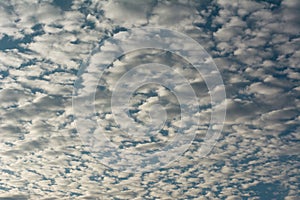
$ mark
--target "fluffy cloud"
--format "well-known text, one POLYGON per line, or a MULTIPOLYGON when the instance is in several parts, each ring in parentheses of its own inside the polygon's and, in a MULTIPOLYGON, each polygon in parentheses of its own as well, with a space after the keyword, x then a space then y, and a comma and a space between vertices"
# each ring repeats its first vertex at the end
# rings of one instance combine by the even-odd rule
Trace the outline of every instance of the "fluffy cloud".
MULTIPOLYGON (((0 102, 0 167, 0 198, 11 199, 75 198, 126 199, 209 199, 213 198, 224 199, 259 198, 297 199, 299 186, 299 155, 299 78, 299 3, 295 1, 159 1, 147 1, 134 4, 130 1, 68 1, 68 4, 61 4, 57 1, 31 1, 10 1, 0 3, 0 102), (143 173, 126 173, 113 170, 112 166, 103 164, 82 141, 77 131, 84 127, 75 123, 72 107, 73 83, 78 81, 79 92, 93 93, 95 88, 83 86, 90 82, 97 81, 99 77, 97 65, 89 69, 89 73, 83 80, 77 80, 79 71, 84 63, 92 64, 106 57, 101 54, 93 54, 92 60, 88 60, 91 51, 98 45, 103 48, 105 39, 110 36, 123 37, 127 28, 151 26, 166 28, 183 32, 200 43, 214 59, 223 77, 227 96, 227 115, 224 130, 214 149, 207 157, 201 158, 197 156, 207 130, 211 111, 210 100, 205 81, 192 70, 184 69, 178 57, 154 50, 136 52, 132 52, 113 62, 104 72, 104 77, 98 84, 94 107, 103 113, 90 119, 87 123, 98 122, 99 126, 94 131, 109 129, 112 134, 107 137, 121 148, 144 151, 158 147, 174 137, 180 108, 176 95, 163 86, 150 85, 139 88, 130 101, 132 118, 139 122, 147 122, 153 103, 160 103, 168 115, 166 125, 160 133, 143 143, 136 143, 124 140, 127 136, 119 130, 110 109, 111 86, 126 72, 133 66, 151 61, 167 63, 173 67, 174 71, 189 79, 199 98, 200 112, 195 114, 201 121, 200 127, 189 129, 197 133, 188 150, 179 158, 160 170, 143 173)), ((118 49, 118 45, 108 45, 112 54, 118 49)), ((126 159, 122 156, 119 164, 126 164, 126 159)), ((184 89, 176 81, 178 90, 184 89)), ((186 49, 186 43, 179 48, 186 49)))

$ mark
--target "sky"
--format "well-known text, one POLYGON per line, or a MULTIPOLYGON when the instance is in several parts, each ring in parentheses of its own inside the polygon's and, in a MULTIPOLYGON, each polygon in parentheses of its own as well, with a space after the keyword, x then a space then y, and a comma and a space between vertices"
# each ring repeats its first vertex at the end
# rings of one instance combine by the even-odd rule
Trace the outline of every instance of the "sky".
POLYGON ((296 0, 232 0, 193 0, 147 0, 143 1, 123 0, 92 1, 88 0, 7 0, 0 3, 0 199, 213 199, 272 199, 295 200, 300 198, 300 134, 299 117, 300 105, 300 2, 296 0))

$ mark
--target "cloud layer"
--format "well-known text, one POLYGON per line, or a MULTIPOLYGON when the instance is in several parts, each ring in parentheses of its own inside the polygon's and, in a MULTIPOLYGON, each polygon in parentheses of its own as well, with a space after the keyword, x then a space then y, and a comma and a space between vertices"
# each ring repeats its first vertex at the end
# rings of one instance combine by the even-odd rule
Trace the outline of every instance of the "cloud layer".
MULTIPOLYGON (((145 1, 138 3, 131 1, 69 1, 65 5, 55 1, 12 1, 0 2, 0 134, 0 197, 15 199, 67 199, 71 198, 86 199, 255 199, 299 199, 299 105, 300 89, 299 61, 300 45, 299 2, 294 1, 145 1), (196 136, 190 147, 180 158, 160 170, 143 173, 128 173, 115 171, 100 162, 82 142, 75 123, 72 107, 73 86, 82 64, 88 61, 91 52, 96 46, 104 44, 107 38, 124 32, 128 29, 140 27, 160 27, 182 32, 199 42, 213 58, 221 73, 225 85, 227 97, 227 116, 223 132, 214 149, 207 157, 201 159, 197 156, 208 126, 211 111, 210 100, 205 83, 202 78, 191 71, 186 71, 172 59, 170 64, 182 74, 193 80, 191 84, 198 96, 201 110, 198 114, 202 123, 196 131, 196 136)), ((132 118, 145 122, 151 103, 160 102, 167 111, 168 116, 178 116, 178 102, 173 94, 164 87, 152 85, 152 87, 138 88, 132 101, 132 118), (152 97, 147 96, 151 92, 152 97)), ((108 108, 106 116, 98 116, 107 119, 99 128, 107 127, 115 134, 110 137, 118 144, 145 151, 154 144, 164 143, 175 131, 176 121, 171 122, 157 137, 147 142, 146 146, 122 141, 118 126, 113 124, 113 119, 108 108)), ((105 70, 106 78, 102 83, 108 85, 139 60, 142 52, 129 54, 114 62, 112 66, 105 70)), ((108 107, 110 94, 107 88, 100 85, 97 89, 95 105, 103 112, 108 107)), ((154 58, 152 54, 159 55, 150 51, 144 59, 166 61, 169 55, 154 58)), ((91 73, 82 81, 98 81, 98 74, 91 73)))

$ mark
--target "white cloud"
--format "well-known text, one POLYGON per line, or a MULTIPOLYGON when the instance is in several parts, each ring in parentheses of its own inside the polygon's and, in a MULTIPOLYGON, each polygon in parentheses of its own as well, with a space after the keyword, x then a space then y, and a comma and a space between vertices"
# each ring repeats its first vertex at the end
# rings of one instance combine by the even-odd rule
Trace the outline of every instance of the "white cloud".
MULTIPOLYGON (((166 1, 133 3, 125 1, 91 2, 73 1, 73 10, 64 12, 49 1, 11 1, 7 3, 0 3, 0 43, 6 34, 16 45, 16 49, 5 49, 0 51, 0 68, 1 72, 0 105, 0 159, 1 188, 0 197, 27 198, 30 192, 30 198, 38 199, 46 197, 60 198, 77 198, 71 195, 83 195, 79 198, 109 198, 118 197, 122 199, 155 198, 167 199, 210 198, 241 199, 252 195, 256 198, 262 198, 255 187, 268 182, 288 199, 296 199, 299 186, 296 180, 298 175, 296 155, 299 150, 299 71, 299 22, 298 1, 283 1, 280 6, 274 3, 247 1, 219 1, 210 2, 166 1), (115 34, 117 27, 138 27, 143 25, 162 27, 182 31, 200 42, 213 57, 222 74, 227 92, 227 118, 223 133, 211 154, 204 158, 198 158, 197 153, 205 136, 211 110, 208 105, 210 100, 205 83, 193 70, 183 70, 178 58, 172 57, 174 62, 170 64, 180 74, 190 79, 198 95, 202 111, 196 114, 201 120, 200 130, 189 129, 198 133, 189 150, 163 170, 131 174, 114 171, 101 164, 99 159, 88 153, 89 149, 84 146, 76 130, 73 115, 71 98, 73 90, 72 86, 81 62, 86 60, 93 45, 108 35, 115 34), (42 23, 40 34, 32 28, 39 23, 42 23)), ((159 100, 170 116, 178 116, 178 101, 166 88, 156 87, 153 91, 157 93, 156 97, 148 98, 146 94, 150 89, 144 86, 130 103, 137 104, 144 100, 137 108, 139 112, 132 115, 144 121, 152 104, 159 100)), ((107 137, 118 145, 124 143, 125 134, 119 131, 110 112, 110 95, 107 89, 96 94, 96 108, 103 112, 97 119, 100 125, 96 130, 101 133, 109 125, 112 134, 107 137)), ((132 53, 113 63, 103 80, 103 84, 112 85, 132 66, 151 61, 160 62, 165 61, 163 57, 155 58, 158 52, 152 50, 144 57, 137 60, 139 51, 132 53)), ((95 65, 82 83, 84 85, 98 80, 97 59, 107 58, 100 54, 94 56, 90 63, 95 65)), ((174 138, 177 120, 173 120, 165 129, 169 136, 157 135, 157 139, 163 144, 169 138, 174 138)), ((159 147, 155 142, 144 144, 138 144, 136 149, 143 151, 159 147)), ((126 159, 120 159, 118 164, 125 164, 130 160, 137 164, 139 160, 128 159, 134 154, 128 154, 126 159)), ((95 88, 87 87, 78 92, 93 93, 95 88)), ((113 56, 118 47, 110 45, 113 56)), ((184 92, 184 88, 181 84, 176 86, 184 92)), ((186 48, 187 44, 183 44, 181 48, 186 48)), ((100 134, 96 138, 104 137, 100 134)))

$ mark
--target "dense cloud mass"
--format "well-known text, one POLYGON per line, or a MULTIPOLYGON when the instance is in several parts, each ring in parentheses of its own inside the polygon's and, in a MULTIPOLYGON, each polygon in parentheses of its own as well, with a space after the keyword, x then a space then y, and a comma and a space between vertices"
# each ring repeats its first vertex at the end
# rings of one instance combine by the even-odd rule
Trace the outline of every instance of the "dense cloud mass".
MULTIPOLYGON (((158 1, 110 0, 106 1, 76 0, 23 0, 0 1, 0 195, 0 199, 275 199, 299 200, 300 149, 299 136, 300 106, 300 2, 296 0, 260 0, 256 1, 244 0, 158 1), (218 102, 227 106, 223 130, 212 151, 205 157, 199 156, 213 111, 210 95, 217 94, 221 87, 215 87, 209 92, 205 81, 213 72, 200 76, 189 61, 169 52, 151 49, 128 52, 112 62, 107 61, 108 67, 103 70, 98 68, 98 62, 105 63, 105 59, 119 51, 118 43, 107 43, 108 37, 125 39, 130 29, 150 27, 167 29, 185 34, 199 43, 213 59, 222 76, 226 92, 226 102, 218 102), (115 170, 113 166, 139 163, 138 158, 132 156, 151 154, 150 149, 158 150, 175 138, 180 120, 186 127, 185 134, 196 134, 187 150, 178 148, 183 151, 180 157, 162 168, 143 172, 122 172, 115 170), (171 76, 174 92, 167 87, 151 83, 137 88, 128 102, 128 111, 132 121, 120 120, 121 126, 116 122, 111 109, 113 91, 118 80, 125 78, 128 82, 127 87, 134 87, 139 75, 167 81, 171 76), (107 132, 106 138, 116 146, 109 146, 106 142, 93 144, 97 148, 117 148, 131 152, 126 154, 104 149, 107 154, 98 159, 85 142, 94 142, 104 137, 98 134, 85 140, 79 133, 93 123, 97 123, 96 129, 87 130, 91 134, 107 132), (182 84, 180 77, 186 78, 198 99, 199 109, 192 113, 200 121, 197 127, 188 116, 180 115, 180 106, 191 108, 195 102, 190 101, 180 104, 178 93, 188 96, 186 84, 182 84), (173 67, 161 70, 164 74, 138 69, 129 76, 123 76, 136 65, 156 62, 173 67), (81 105, 80 111, 73 109, 73 95, 82 94, 94 98, 94 106, 86 104, 86 98, 76 98, 76 105, 81 105), (145 126, 161 130, 153 136, 139 134, 145 126), (119 129, 123 126, 131 133, 130 137, 119 129), (95 109, 95 116, 89 116, 90 109, 95 109), (74 110, 82 121, 76 121, 74 110), (111 163, 111 157, 120 159, 111 163), (170 68, 175 74, 168 76, 170 68), (130 123, 137 124, 134 130, 130 123), (93 88, 90 83, 98 85, 93 88)), ((156 165, 158 161, 154 160, 141 164, 146 169, 151 165, 156 165)), ((203 55, 204 68, 212 62, 203 55)), ((171 48, 186 49, 189 44, 171 48)), ((164 155, 157 160, 165 159, 164 155)))

